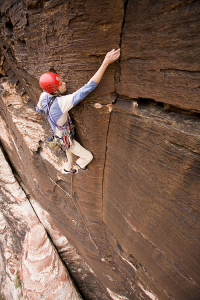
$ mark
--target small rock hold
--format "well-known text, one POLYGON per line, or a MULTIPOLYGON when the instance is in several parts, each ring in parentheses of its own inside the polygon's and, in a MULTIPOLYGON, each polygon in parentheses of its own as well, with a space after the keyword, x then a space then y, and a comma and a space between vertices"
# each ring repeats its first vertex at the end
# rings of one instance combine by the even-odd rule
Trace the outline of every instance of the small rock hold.
POLYGON ((138 102, 137 101, 133 101, 133 108, 138 108, 138 102))
POLYGON ((113 107, 113 104, 108 104, 107 107, 109 108, 109 112, 111 112, 113 107))
POLYGON ((102 106, 100 103, 96 103, 95 102, 94 107, 98 109, 103 107, 102 106))

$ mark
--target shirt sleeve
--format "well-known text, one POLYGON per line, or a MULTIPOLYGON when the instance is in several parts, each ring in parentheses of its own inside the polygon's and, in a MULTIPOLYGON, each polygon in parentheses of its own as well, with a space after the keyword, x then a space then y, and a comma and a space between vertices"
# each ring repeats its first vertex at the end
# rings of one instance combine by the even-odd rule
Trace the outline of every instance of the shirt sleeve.
POLYGON ((73 94, 68 94, 70 95, 62 96, 57 97, 58 103, 61 110, 63 114, 68 112, 73 106, 72 102, 73 96, 73 94))
POLYGON ((95 89, 98 84, 93 81, 89 81, 88 83, 78 90, 72 94, 71 94, 64 96, 57 97, 59 106, 62 112, 63 113, 67 113, 68 111, 82 100, 91 92, 95 89))
POLYGON ((89 82, 77 91, 76 92, 71 95, 73 95, 72 104, 74 106, 76 105, 82 100, 91 92, 97 87, 98 83, 97 83, 93 81, 89 81, 89 82))
POLYGON ((36 109, 37 113, 42 113, 43 112, 43 108, 41 104, 41 100, 42 96, 41 98, 42 95, 41 95, 38 102, 36 109))

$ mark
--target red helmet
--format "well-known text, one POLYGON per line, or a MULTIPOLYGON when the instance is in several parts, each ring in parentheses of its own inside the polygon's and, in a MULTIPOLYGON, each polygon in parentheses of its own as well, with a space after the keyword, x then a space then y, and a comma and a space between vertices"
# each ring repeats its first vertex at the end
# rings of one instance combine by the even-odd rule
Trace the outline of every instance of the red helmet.
POLYGON ((55 92, 58 88, 60 84, 61 80, 59 75, 54 73, 48 72, 43 74, 42 74, 40 78, 39 83, 41 87, 45 92, 50 93, 55 92))

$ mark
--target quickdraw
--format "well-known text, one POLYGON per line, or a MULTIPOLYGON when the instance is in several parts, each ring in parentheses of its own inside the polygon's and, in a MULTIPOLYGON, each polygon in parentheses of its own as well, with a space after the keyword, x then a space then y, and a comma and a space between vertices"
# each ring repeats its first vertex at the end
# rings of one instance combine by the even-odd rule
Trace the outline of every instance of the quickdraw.
POLYGON ((67 135, 64 135, 62 138, 64 145, 67 149, 70 147, 70 143, 69 139, 67 135))

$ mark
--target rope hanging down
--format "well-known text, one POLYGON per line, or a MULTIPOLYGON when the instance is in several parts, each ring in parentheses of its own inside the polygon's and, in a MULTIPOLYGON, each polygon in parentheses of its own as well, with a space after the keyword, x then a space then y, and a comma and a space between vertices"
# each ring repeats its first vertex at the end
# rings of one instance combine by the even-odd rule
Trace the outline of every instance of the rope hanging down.
POLYGON ((49 179, 57 186, 68 196, 71 198, 80 216, 82 221, 84 224, 87 231, 92 242, 99 251, 99 249, 97 245, 93 239, 87 226, 83 218, 81 213, 78 208, 78 207, 75 202, 73 198, 73 192, 72 188, 73 180, 72 182, 73 178, 73 174, 72 173, 71 182, 71 191, 72 195, 71 195, 68 193, 58 184, 49 176, 49 179))
MULTIPOLYGON (((87 226, 82 216, 82 215, 79 210, 78 207, 75 202, 73 198, 73 173, 72 171, 71 177, 71 195, 68 193, 58 184, 49 176, 49 179, 61 189, 65 194, 71 198, 83 222, 91 240, 97 249, 99 250, 98 246, 97 245, 93 239, 87 226)), ((69 120, 67 117, 67 124, 64 128, 59 126, 54 120, 51 114, 50 109, 48 102, 48 94, 46 97, 46 102, 49 115, 51 119, 55 126, 62 130, 66 129, 69 125, 69 120)), ((72 164, 72 169, 73 171, 73 163, 72 164)), ((71 161, 73 162, 73 160, 71 161)))

